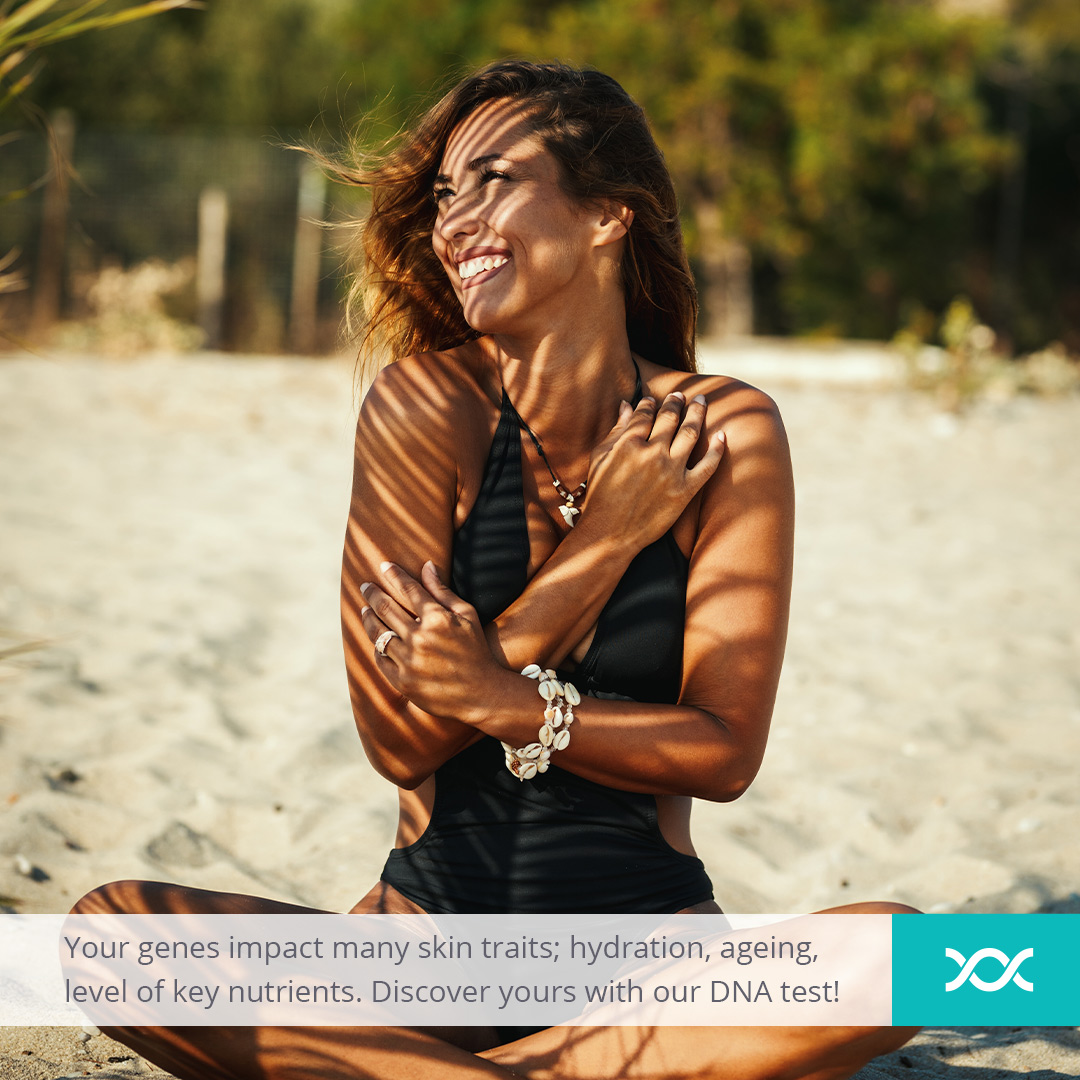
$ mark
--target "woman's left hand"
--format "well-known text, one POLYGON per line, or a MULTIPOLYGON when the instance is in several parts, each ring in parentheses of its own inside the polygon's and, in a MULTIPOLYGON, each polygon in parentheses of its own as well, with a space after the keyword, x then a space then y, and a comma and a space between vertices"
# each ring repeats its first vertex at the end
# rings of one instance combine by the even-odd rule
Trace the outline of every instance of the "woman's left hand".
POLYGON ((361 615, 364 630, 374 645, 388 630, 394 632, 375 659, 380 670, 394 688, 425 712, 475 724, 479 703, 489 682, 506 672, 493 658, 476 610, 442 583, 432 562, 427 561, 422 568, 420 581, 392 562, 381 564, 382 584, 366 583, 361 587, 367 604, 361 615))

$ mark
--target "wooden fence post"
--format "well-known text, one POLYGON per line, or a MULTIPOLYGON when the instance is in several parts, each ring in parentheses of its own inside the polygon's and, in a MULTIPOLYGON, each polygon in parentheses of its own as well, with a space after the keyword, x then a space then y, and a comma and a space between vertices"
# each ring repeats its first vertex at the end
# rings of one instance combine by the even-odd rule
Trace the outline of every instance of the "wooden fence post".
POLYGON ((50 158, 48 177, 44 193, 39 248, 35 271, 30 324, 31 337, 41 337, 58 319, 60 314, 65 262, 68 200, 67 183, 74 143, 75 127, 72 112, 62 108, 51 117, 49 142, 50 158))
POLYGON ((200 194, 198 208, 198 240, 196 286, 199 322, 205 336, 205 347, 212 349, 220 348, 222 343, 223 316, 226 276, 228 205, 226 193, 221 188, 207 187, 200 194))
POLYGON ((317 309, 322 249, 321 220, 325 203, 326 177, 314 162, 306 157, 301 160, 293 259, 290 313, 290 344, 293 351, 302 354, 314 352, 317 344, 317 309))

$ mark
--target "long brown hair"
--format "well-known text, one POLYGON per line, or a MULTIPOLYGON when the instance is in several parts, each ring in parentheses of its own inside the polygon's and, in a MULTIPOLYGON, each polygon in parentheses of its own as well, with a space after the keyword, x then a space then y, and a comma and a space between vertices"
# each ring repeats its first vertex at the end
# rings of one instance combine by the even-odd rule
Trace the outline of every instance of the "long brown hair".
POLYGON ((450 134, 461 121, 489 100, 520 101, 537 134, 560 164, 565 191, 580 200, 610 200, 630 208, 634 214, 622 263, 630 347, 651 361, 680 370, 695 371, 696 291, 684 250, 676 196, 663 156, 650 132, 643 110, 613 78, 592 70, 580 70, 562 64, 504 60, 489 65, 461 80, 383 153, 332 168, 337 180, 371 189, 371 210, 360 228, 358 250, 363 263, 351 286, 347 307, 350 329, 360 327, 360 375, 372 376, 387 352, 391 358, 453 346, 479 336, 465 321, 458 300, 431 246, 436 210, 431 193, 450 134))

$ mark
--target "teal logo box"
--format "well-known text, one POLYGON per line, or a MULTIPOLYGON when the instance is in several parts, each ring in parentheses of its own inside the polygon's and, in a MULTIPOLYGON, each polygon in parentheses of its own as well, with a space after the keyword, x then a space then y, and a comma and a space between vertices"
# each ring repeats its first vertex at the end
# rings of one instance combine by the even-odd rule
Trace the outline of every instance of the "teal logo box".
POLYGON ((1080 1026, 1080 915, 1063 914, 1029 915, 954 914, 950 915, 892 915, 892 1016, 894 1025, 1005 1026, 1080 1026))

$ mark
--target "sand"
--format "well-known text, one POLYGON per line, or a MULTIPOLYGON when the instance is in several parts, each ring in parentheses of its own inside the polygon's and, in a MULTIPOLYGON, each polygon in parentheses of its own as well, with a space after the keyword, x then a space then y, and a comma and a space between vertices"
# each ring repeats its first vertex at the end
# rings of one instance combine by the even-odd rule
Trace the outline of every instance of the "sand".
MULTIPOLYGON (((354 732, 345 687, 335 605, 356 412, 347 362, 205 356, 109 363, 86 357, 0 357, 0 630, 45 645, 0 663, 0 904, 19 912, 61 911, 96 883, 119 877, 152 877, 345 910, 375 881, 393 837, 393 790, 367 765, 354 732)), ((769 749, 758 779, 741 801, 695 809, 695 837, 724 907, 735 912, 799 912, 858 899, 895 899, 933 911, 1080 911, 1080 683, 1080 454, 1080 398, 983 403, 956 417, 899 388, 788 382, 791 365, 772 368, 760 382, 782 406, 792 444, 798 496, 797 568, 791 633, 769 749)), ((1047 1078, 1080 1075, 1080 1036, 1074 1028, 934 1031, 865 1070, 862 1078, 940 1076, 978 1080, 1028 1073, 1047 1078)), ((0 1030, 0 1077, 135 1076, 150 1068, 101 1035, 80 1042, 78 1029, 0 1030)))

